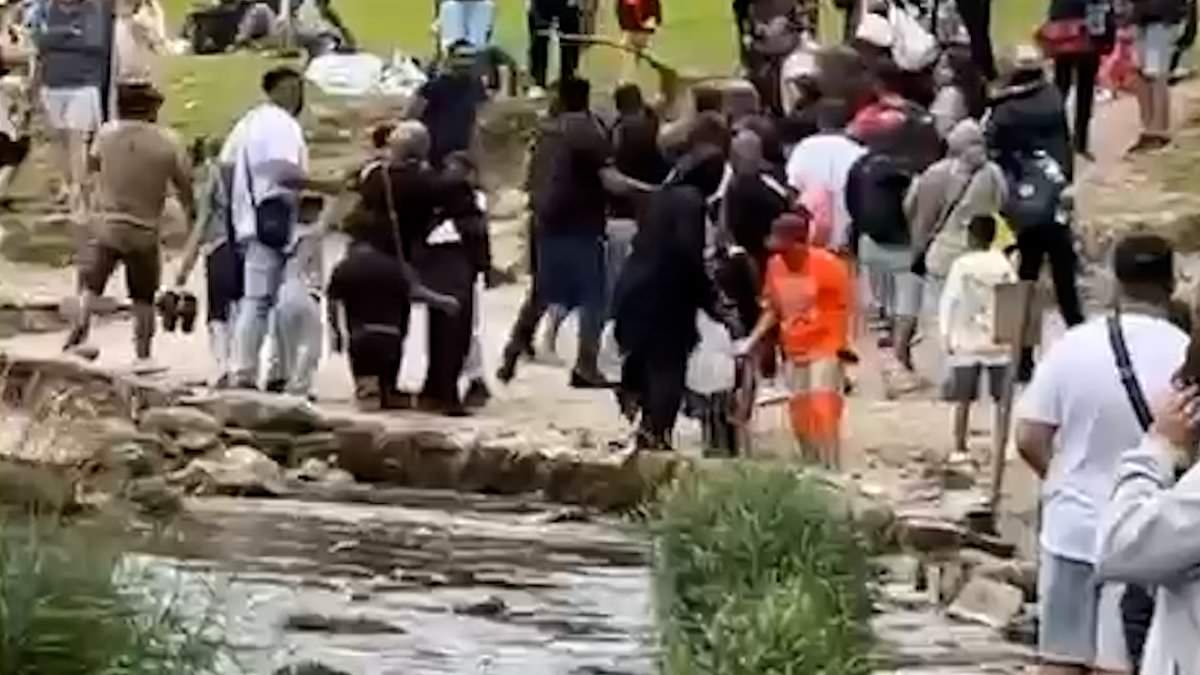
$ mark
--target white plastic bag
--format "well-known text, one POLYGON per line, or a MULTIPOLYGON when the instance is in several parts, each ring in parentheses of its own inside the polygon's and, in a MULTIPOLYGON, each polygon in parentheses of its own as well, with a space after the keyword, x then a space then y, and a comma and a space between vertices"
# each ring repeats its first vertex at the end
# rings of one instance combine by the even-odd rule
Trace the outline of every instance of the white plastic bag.
POLYGON ((922 70, 934 63, 938 56, 938 45, 934 36, 906 9, 893 2, 890 7, 888 20, 893 30, 892 56, 895 62, 903 70, 913 72, 922 70))
POLYGON ((734 341, 725 326, 715 321, 703 312, 697 312, 696 324, 700 337, 700 341, 690 356, 687 368, 686 383, 687 389, 699 395, 706 396, 734 390, 736 380, 736 357, 734 341))

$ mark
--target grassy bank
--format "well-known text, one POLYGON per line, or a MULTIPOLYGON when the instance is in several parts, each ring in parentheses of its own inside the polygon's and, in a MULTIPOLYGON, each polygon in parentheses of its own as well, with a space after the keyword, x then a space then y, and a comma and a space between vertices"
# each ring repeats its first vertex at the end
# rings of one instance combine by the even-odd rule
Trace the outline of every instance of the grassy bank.
POLYGON ((54 525, 28 525, 6 513, 6 527, 0 533, 0 675, 199 675, 211 673, 224 652, 221 640, 204 621, 195 619, 204 609, 188 603, 186 619, 175 597, 158 587, 151 593, 148 578, 130 567, 107 545, 74 529, 63 530, 54 525))
MULTIPOLYGON (((239 54, 214 57, 178 57, 169 59, 165 67, 168 91, 167 118, 186 135, 223 133, 242 110, 257 96, 257 80, 270 61, 258 55, 239 54)), ((723 0, 668 0, 665 4, 665 24, 655 41, 654 49, 669 61, 699 72, 717 74, 732 73, 736 66, 736 48, 729 1, 723 0)), ((420 56, 431 52, 432 3, 427 0, 333 0, 364 48, 386 55, 396 48, 420 56)), ((1002 46, 1025 41, 1044 10, 1044 0, 995 0, 993 14, 995 40, 1002 46)), ((496 39, 523 62, 526 42, 524 0, 499 0, 496 39)), ((611 50, 591 49, 584 62, 584 72, 602 84, 612 83, 619 68, 618 55, 611 50)), ((190 0, 165 0, 171 26, 179 26, 192 4, 190 0)), ((614 33, 611 0, 604 0, 601 12, 601 31, 614 33)), ((824 33, 836 36, 841 15, 832 9, 824 13, 824 33)))
POLYGON ((852 525, 834 513, 826 486, 810 478, 799 478, 789 472, 764 468, 747 468, 734 474, 685 480, 665 500, 655 526, 655 589, 663 646, 664 672, 668 675, 789 675, 794 674, 857 675, 871 672, 867 657, 871 642, 867 621, 870 608, 867 551, 852 525))

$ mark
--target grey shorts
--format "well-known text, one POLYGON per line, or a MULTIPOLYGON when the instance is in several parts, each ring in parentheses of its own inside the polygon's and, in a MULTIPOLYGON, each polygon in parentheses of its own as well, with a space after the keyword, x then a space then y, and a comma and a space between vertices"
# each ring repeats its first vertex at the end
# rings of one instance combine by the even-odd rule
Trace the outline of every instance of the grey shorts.
POLYGON ((1176 24, 1152 23, 1137 27, 1135 41, 1136 60, 1141 73, 1148 78, 1156 79, 1169 77, 1172 59, 1181 31, 1181 26, 1176 24))
POLYGON ((949 380, 946 385, 945 397, 947 401, 956 402, 972 402, 977 401, 983 375, 983 370, 987 370, 988 389, 993 401, 999 401, 1003 396, 1007 367, 1003 365, 993 366, 985 366, 980 363, 970 365, 955 365, 951 367, 949 380))
POLYGON ((906 246, 881 245, 865 235, 860 238, 859 259, 865 269, 872 297, 876 305, 885 310, 888 316, 916 317, 920 313, 922 290, 922 279, 911 272, 913 256, 911 249, 906 246))
POLYGON ((1129 666, 1121 620, 1120 601, 1125 586, 1118 584, 1098 585, 1093 564, 1067 559, 1043 551, 1040 562, 1038 583, 1039 599, 1039 655, 1048 664, 1083 666, 1115 671, 1129 671, 1129 666))

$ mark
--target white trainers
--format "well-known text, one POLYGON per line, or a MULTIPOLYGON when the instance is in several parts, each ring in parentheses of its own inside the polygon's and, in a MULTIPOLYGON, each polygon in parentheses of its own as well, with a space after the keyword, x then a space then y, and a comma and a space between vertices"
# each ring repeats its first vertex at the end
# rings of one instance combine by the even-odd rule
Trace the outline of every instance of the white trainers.
POLYGON ((529 88, 527 92, 527 98, 531 100, 544 100, 547 96, 547 91, 542 87, 536 85, 529 88))

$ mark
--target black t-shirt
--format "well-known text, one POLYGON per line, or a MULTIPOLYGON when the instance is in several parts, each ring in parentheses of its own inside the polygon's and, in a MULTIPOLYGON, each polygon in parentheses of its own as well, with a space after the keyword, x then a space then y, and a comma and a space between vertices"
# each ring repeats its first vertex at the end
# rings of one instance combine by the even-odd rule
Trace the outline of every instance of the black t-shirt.
POLYGON ((601 236, 605 230, 608 197, 600 176, 601 171, 613 164, 613 152, 605 129, 600 121, 589 112, 563 113, 558 119, 560 134, 554 148, 550 174, 547 179, 545 200, 538 218, 543 231, 556 234, 570 234, 588 236, 601 236))
MULTIPOLYGON (((659 121, 652 111, 647 110, 637 114, 622 116, 615 125, 612 135, 616 168, 625 175, 652 185, 661 184, 670 172, 670 168, 658 145, 659 121)), ((630 197, 614 197, 610 199, 611 214, 618 218, 636 218, 637 200, 630 197)))
POLYGON ((328 289, 329 299, 343 304, 350 330, 355 333, 365 324, 375 324, 402 327, 407 320, 410 303, 409 296, 410 290, 396 258, 380 251, 368 243, 359 241, 352 244, 346 256, 334 269, 328 289))
POLYGON ((421 87, 418 94, 427 102, 421 120, 429 130, 431 141, 430 159, 433 164, 440 165, 445 156, 457 151, 468 150, 473 137, 479 107, 487 98, 487 92, 482 82, 478 77, 468 74, 463 75, 448 73, 437 76, 421 87))

